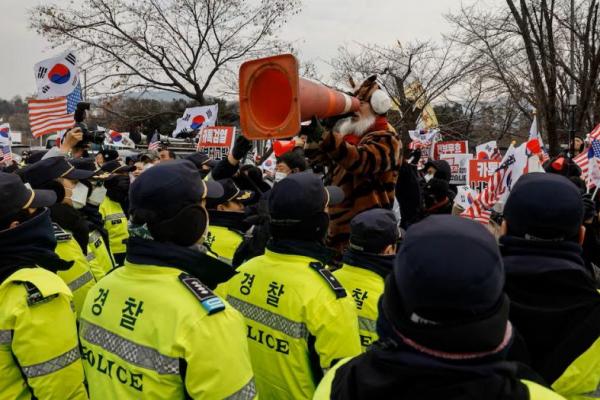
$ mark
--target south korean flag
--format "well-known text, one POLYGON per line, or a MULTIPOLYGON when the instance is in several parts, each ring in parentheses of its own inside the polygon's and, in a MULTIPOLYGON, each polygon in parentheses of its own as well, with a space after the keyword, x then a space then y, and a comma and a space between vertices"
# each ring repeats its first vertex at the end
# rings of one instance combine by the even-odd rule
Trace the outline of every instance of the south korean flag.
POLYGON ((68 51, 58 56, 38 62, 34 67, 34 72, 36 80, 37 94, 37 99, 46 99, 56 97, 67 96, 76 88, 79 83, 79 72, 77 66, 77 60, 73 51, 68 51))

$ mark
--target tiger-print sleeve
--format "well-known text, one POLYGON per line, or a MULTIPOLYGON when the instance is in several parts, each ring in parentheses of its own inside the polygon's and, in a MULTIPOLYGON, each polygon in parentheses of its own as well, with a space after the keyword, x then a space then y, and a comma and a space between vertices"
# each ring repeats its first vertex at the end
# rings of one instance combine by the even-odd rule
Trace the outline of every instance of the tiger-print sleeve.
POLYGON ((343 136, 338 133, 328 133, 321 144, 321 149, 325 152, 337 163, 350 173, 357 174, 376 174, 400 168, 399 166, 401 147, 401 142, 395 135, 387 132, 370 133, 366 139, 357 145, 353 145, 344 141, 343 136))

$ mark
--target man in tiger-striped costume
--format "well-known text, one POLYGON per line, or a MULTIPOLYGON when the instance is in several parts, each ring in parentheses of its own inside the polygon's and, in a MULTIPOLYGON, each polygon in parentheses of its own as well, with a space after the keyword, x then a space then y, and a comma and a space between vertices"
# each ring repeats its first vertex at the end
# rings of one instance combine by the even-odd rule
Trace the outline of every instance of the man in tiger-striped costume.
POLYGON ((351 116, 341 120, 329 131, 325 130, 318 143, 318 151, 307 151, 313 163, 322 163, 329 164, 333 172, 331 184, 341 187, 345 194, 345 200, 340 204, 329 208, 330 221, 328 239, 328 245, 340 251, 345 248, 349 240, 351 219, 359 213, 372 208, 393 208, 395 189, 401 158, 402 143, 399 136, 387 121, 386 114, 391 106, 391 99, 380 87, 375 76, 371 76, 356 88, 351 78, 350 83, 355 88, 354 94, 361 102, 360 109, 351 116))

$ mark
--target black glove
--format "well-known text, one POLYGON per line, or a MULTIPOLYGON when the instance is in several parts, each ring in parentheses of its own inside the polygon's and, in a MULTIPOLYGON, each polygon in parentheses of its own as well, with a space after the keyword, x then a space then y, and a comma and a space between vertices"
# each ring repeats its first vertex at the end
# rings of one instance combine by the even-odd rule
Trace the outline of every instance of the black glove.
POLYGON ((326 131, 322 124, 316 116, 313 116, 309 125, 303 126, 301 128, 300 135, 307 135, 307 143, 317 143, 321 141, 323 135, 326 131))
POLYGON ((414 165, 418 165, 420 159, 422 154, 422 152, 420 148, 418 148, 414 150, 409 154, 408 161, 409 163, 414 165))
POLYGON ((248 153, 252 148, 252 142, 247 139, 242 135, 239 135, 235 140, 234 145, 232 151, 232 155, 237 161, 242 160, 248 153))
POLYGON ((347 113, 330 117, 327 118, 323 120, 323 125, 327 130, 331 131, 337 123, 338 121, 352 116, 356 113, 352 112, 348 112, 350 113, 347 113))
POLYGON ((582 198, 584 206, 584 222, 589 220, 593 218, 596 213, 595 204, 592 198, 592 195, 587 193, 582 194, 582 198))

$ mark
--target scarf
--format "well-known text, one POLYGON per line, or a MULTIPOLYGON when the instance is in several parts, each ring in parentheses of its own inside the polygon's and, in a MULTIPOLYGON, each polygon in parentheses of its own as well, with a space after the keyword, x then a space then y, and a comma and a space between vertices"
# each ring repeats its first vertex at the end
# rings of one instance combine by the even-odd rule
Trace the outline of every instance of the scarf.
POLYGON ((344 141, 354 146, 358 145, 364 136, 371 132, 384 131, 388 130, 388 119, 384 116, 377 116, 373 125, 365 134, 360 136, 355 134, 348 134, 344 136, 344 141))
POLYGON ((22 268, 32 267, 36 265, 53 272, 60 270, 67 270, 72 266, 73 262, 65 261, 59 258, 55 253, 56 241, 52 227, 49 210, 45 209, 31 218, 12 229, 8 229, 0 232, 0 247, 2 255, 0 258, 0 283, 13 273, 22 268))
POLYGON ((272 239, 267 245, 267 249, 274 252, 282 254, 298 255, 312 258, 320 262, 324 265, 331 263, 334 255, 333 251, 318 242, 313 242, 297 240, 292 240, 272 239))
POLYGON ((59 204, 55 204, 50 207, 51 218, 53 222, 57 223, 60 227, 69 231, 77 242, 82 250, 83 254, 87 254, 87 249, 89 238, 89 227, 81 213, 80 213, 72 207, 61 203, 59 204))
POLYGON ((526 379, 540 382, 540 377, 523 365, 504 361, 503 355, 467 361, 455 361, 441 360, 415 351, 403 345, 390 340, 376 342, 369 351, 351 360, 339 368, 332 383, 331 399, 359 400, 376 399, 436 400, 443 398, 454 399, 529 400, 528 390, 519 380, 526 379))
POLYGON ((393 263, 396 255, 380 255, 358 252, 350 249, 345 251, 343 255, 343 263, 372 271, 385 279, 393 269, 393 263))
MULTIPOLYGON (((170 267, 182 270, 199 279, 210 288, 213 289, 219 284, 227 281, 236 274, 235 270, 225 263, 207 255, 204 248, 200 246, 186 247, 180 246, 173 243, 166 243, 158 242, 148 238, 140 237, 136 234, 129 238, 126 257, 127 261, 135 264, 170 267)), ((131 233, 136 231, 130 230, 131 233)))

